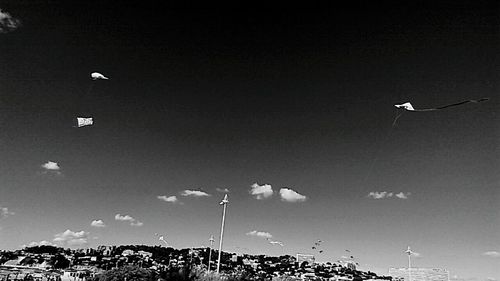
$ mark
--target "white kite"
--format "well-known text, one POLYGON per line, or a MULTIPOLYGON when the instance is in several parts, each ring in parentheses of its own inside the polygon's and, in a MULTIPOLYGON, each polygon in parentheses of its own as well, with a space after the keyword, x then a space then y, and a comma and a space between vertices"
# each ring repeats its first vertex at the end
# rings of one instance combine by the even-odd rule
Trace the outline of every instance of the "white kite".
POLYGON ((408 102, 401 104, 399 104, 393 105, 398 108, 402 108, 408 111, 422 112, 425 111, 434 111, 444 109, 450 107, 457 106, 468 103, 477 103, 489 100, 489 98, 482 98, 478 100, 466 100, 461 102, 455 103, 433 108, 421 109, 415 109, 410 102, 408 102))
POLYGON ((164 236, 160 236, 159 239, 160 241, 164 241, 166 244, 165 238, 164 240, 164 236))
POLYGON ((159 236, 158 239, 158 240, 163 241, 168 247, 168 244, 163 235, 159 235, 158 233, 155 233, 155 236, 159 236))
MULTIPOLYGON (((416 112, 424 112, 441 110, 446 108, 451 107, 462 105, 468 103, 477 103, 490 100, 488 99, 490 98, 480 98, 482 99, 474 100, 467 100, 456 103, 446 105, 438 107, 432 108, 419 109, 415 109, 412 104, 408 102, 401 104, 395 104, 394 106, 399 109, 403 109, 407 111, 416 112)), ((397 121, 404 111, 403 111, 397 115, 394 120, 392 126, 394 127, 397 121)))
POLYGON ((78 128, 85 126, 88 126, 93 125, 93 118, 89 118, 77 117, 77 124, 78 128))
POLYGON ((97 80, 99 79, 104 80, 108 80, 109 78, 100 73, 96 72, 92 72, 94 73, 91 73, 91 76, 92 80, 97 80))
POLYGON ((406 103, 398 105, 395 105, 395 107, 400 108, 402 108, 406 110, 413 111, 414 111, 414 109, 410 102, 406 102, 406 103))

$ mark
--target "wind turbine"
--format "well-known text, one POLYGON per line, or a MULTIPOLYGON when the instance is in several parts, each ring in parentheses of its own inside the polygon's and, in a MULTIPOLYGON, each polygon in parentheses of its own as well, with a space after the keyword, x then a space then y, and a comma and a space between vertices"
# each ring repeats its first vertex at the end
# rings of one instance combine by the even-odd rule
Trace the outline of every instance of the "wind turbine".
POLYGON ((222 251, 223 239, 224 230, 225 220, 226 208, 228 203, 229 203, 227 194, 226 193, 223 199, 219 204, 223 206, 223 210, 221 228, 221 232, 219 246, 218 260, 217 269, 217 274, 219 274, 220 270, 220 264, 222 251))

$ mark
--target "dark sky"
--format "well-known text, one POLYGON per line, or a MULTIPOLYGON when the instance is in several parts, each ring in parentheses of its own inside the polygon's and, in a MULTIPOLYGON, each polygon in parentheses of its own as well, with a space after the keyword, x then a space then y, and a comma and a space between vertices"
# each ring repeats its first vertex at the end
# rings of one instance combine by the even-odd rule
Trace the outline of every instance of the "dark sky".
POLYGON ((216 188, 231 189, 226 242, 229 251, 242 246, 254 251, 275 254, 311 251, 309 244, 321 237, 327 250, 320 260, 337 260, 346 247, 355 250, 364 268, 385 272, 389 266, 405 266, 404 248, 409 244, 422 254, 415 266, 444 267, 460 277, 499 278, 498 260, 481 253, 499 251, 498 98, 499 5, 493 1, 473 1, 456 4, 407 3, 399 5, 332 6, 321 10, 205 9, 182 9, 144 4, 129 6, 116 2, 1 1, 0 8, 23 22, 16 30, 0 34, 0 204, 16 214, 0 219, 0 248, 16 248, 31 241, 53 241, 54 235, 68 230, 86 232, 86 247, 102 244, 155 243, 154 232, 164 232, 177 248, 204 244, 211 234, 217 235, 220 218, 216 188), (404 113, 394 128, 390 126, 397 112, 394 104, 410 101, 415 108, 426 108, 489 96, 490 101, 426 113, 404 113), (286 244, 284 248, 269 247, 265 240, 244 235, 252 230, 267 231, 286 244), (274 196, 257 201, 248 193, 253 183, 272 185, 274 196), (289 203, 279 199, 282 186, 307 196, 304 202, 289 203), (113 219, 116 213, 129 214, 145 224, 141 227, 131 227, 113 219), (404 192, 409 198, 371 199, 369 192, 404 192), (93 116, 95 125, 78 129, 72 127, 76 116, 93 116), (184 189, 205 191, 212 196, 192 198, 179 195, 184 189), (91 81, 88 76, 95 70, 112 78, 106 81, 91 81), (56 172, 40 168, 46 161, 58 162, 60 170, 56 172), (155 198, 160 195, 175 196, 183 203, 166 203, 155 198), (90 221, 101 218, 108 227, 91 228, 90 221))

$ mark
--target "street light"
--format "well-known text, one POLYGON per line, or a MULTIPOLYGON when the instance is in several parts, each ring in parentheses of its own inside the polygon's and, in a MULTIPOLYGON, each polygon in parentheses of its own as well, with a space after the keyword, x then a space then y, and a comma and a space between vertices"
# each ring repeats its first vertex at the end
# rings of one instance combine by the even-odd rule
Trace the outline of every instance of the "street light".
POLYGON ((209 258, 208 263, 208 272, 210 272, 211 268, 211 254, 213 246, 213 244, 215 240, 213 236, 212 234, 209 240, 210 242, 209 258))
POLYGON ((408 246, 407 250, 404 252, 407 253, 408 257, 408 267, 409 277, 409 281, 411 281, 412 277, 411 279, 411 256, 413 253, 410 248, 410 246, 408 246))

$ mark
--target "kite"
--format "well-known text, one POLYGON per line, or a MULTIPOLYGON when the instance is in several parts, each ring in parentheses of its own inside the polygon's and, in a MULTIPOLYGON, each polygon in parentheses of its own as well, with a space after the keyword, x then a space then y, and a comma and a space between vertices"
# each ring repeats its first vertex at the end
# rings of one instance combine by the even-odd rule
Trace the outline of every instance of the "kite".
POLYGON ((158 233, 155 233, 155 236, 159 236, 158 240, 163 241, 168 247, 168 244, 163 235, 159 235, 158 233))
MULTIPOLYGON (((403 109, 407 111, 416 112, 424 112, 441 110, 447 108, 451 107, 458 106, 469 103, 478 103, 489 100, 489 98, 480 98, 482 99, 474 100, 467 100, 456 103, 446 105, 433 108, 417 109, 414 108, 412 104, 408 102, 401 104, 395 104, 394 106, 399 109, 403 109)), ((403 111, 397 115, 394 120, 392 126, 394 127, 397 121, 404 111, 403 111)))
POLYGON ((401 104, 399 104, 393 105, 398 108, 402 108, 408 111, 422 112, 427 111, 434 111, 456 106, 462 105, 468 103, 477 103, 490 100, 488 99, 490 98, 480 98, 482 99, 474 100, 467 100, 460 102, 452 104, 450 104, 434 108, 420 109, 415 109, 410 102, 408 102, 401 104))
POLYGON ((77 117, 77 127, 80 128, 80 127, 93 125, 93 118, 77 117))
POLYGON ((94 80, 108 80, 109 78, 100 73, 96 72, 92 72, 94 73, 91 73, 91 79, 94 80))
POLYGON ((316 250, 317 252, 321 254, 322 252, 323 254, 323 251, 321 246, 322 240, 318 240, 313 244, 315 245, 311 247, 312 250, 316 250))

